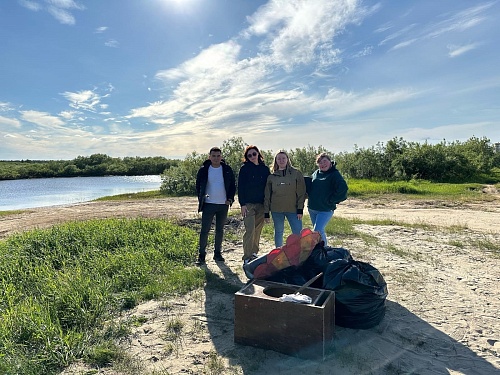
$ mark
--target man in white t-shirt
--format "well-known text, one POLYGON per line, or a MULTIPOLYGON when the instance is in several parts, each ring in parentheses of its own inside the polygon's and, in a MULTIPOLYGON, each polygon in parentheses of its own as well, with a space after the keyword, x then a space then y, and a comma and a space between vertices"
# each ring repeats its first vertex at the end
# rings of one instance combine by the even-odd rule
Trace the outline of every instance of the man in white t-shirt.
POLYGON ((199 203, 198 211, 202 213, 202 219, 199 244, 199 255, 196 264, 201 265, 205 264, 208 237, 212 222, 215 216, 215 229, 214 260, 224 262, 221 251, 224 232, 224 225, 226 221, 229 208, 233 203, 236 190, 236 186, 234 173, 230 166, 224 162, 220 148, 214 146, 209 153, 209 159, 204 162, 197 174, 196 187, 199 203))

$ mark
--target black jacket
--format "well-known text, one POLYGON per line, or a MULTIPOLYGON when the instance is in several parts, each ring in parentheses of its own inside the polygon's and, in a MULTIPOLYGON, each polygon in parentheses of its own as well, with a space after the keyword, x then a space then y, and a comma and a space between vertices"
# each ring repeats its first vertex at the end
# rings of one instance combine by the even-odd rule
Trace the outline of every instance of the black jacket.
POLYGON ((270 173, 269 167, 267 166, 260 160, 258 165, 256 165, 252 162, 247 161, 241 166, 238 177, 238 198, 240 206, 244 206, 248 203, 264 203, 264 194, 267 178, 270 173))
MULTIPOLYGON (((198 212, 202 211, 206 195, 206 187, 208 180, 208 171, 211 164, 211 160, 206 160, 198 171, 196 181, 196 190, 198 198, 199 203, 198 208, 198 212)), ((232 205, 236 191, 236 186, 234 173, 231 167, 221 160, 221 165, 223 169, 223 176, 227 200, 229 200, 231 206, 232 205)))

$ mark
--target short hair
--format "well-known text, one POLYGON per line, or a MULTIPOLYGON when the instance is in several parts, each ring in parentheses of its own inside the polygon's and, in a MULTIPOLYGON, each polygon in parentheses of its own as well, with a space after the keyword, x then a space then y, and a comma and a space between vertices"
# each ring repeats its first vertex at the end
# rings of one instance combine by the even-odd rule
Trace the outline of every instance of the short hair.
POLYGON ((215 146, 216 147, 212 147, 209 152, 210 155, 213 152, 218 152, 222 153, 221 149, 219 147, 215 146))
POLYGON ((333 163, 330 156, 327 153, 323 152, 319 154, 316 158, 316 163, 319 163, 321 159, 325 158, 326 159, 333 163))

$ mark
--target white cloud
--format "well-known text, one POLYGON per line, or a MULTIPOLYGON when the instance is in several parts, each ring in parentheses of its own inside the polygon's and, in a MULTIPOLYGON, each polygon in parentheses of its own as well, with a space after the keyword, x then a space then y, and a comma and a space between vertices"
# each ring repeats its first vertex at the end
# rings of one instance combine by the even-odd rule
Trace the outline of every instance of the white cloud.
POLYGON ((6 102, 0 102, 0 112, 5 112, 10 111, 14 109, 12 105, 10 103, 6 102))
POLYGON ((20 5, 32 11, 38 11, 42 9, 42 7, 39 3, 31 1, 25 0, 19 0, 20 5))
POLYGON ((285 2, 277 0, 273 0, 261 7, 255 14, 248 18, 251 24, 249 28, 241 34, 246 37, 266 35, 267 40, 261 44, 265 54, 269 53, 274 63, 283 67, 289 71, 295 66, 306 64, 316 61, 325 64, 331 64, 338 61, 338 51, 332 48, 334 36, 345 28, 347 24, 358 21, 360 17, 364 14, 364 10, 358 7, 360 1, 352 0, 330 1, 331 0, 316 1, 292 0, 285 2))
POLYGON ((60 118, 49 114, 49 113, 31 110, 26 111, 21 111, 22 119, 24 120, 46 128, 58 128, 65 124, 60 118))
POLYGON ((34 1, 24 0, 19 0, 19 4, 24 7, 30 10, 35 11, 45 10, 53 16, 58 21, 63 24, 69 25, 73 25, 76 23, 75 18, 71 12, 71 10, 84 10, 85 7, 73 0, 45 0, 46 6, 34 1))
POLYGON ((84 90, 77 92, 65 92, 60 95, 64 96, 70 103, 70 107, 79 110, 84 110, 94 112, 96 111, 96 107, 100 104, 101 99, 100 95, 90 90, 84 90))
POLYGON ((81 113, 82 112, 74 111, 63 111, 59 113, 59 116, 67 120, 71 120, 77 116, 77 115, 81 113))
POLYGON ((103 27, 99 27, 95 29, 95 33, 103 33, 109 28, 106 26, 101 26, 103 27))
POLYGON ((113 39, 109 39, 111 40, 107 40, 104 44, 108 47, 115 48, 119 47, 119 42, 113 39))
POLYGON ((21 124, 19 120, 2 116, 0 116, 0 124, 6 125, 10 127, 20 128, 21 126, 21 124))
POLYGON ((354 0, 309 2, 293 0, 285 3, 277 1, 272 1, 258 10, 250 19, 251 26, 241 34, 248 37, 266 34, 267 42, 261 49, 262 53, 250 58, 238 60, 241 47, 235 40, 210 46, 194 58, 187 61, 175 68, 157 72, 156 77, 164 82, 167 88, 177 82, 177 86, 173 89, 170 100, 157 102, 145 107, 133 109, 129 117, 144 117, 155 123, 176 123, 176 118, 184 120, 196 119, 207 124, 233 122, 244 113, 259 115, 261 111, 280 110, 287 107, 292 110, 291 102, 297 100, 298 91, 293 87, 289 89, 282 89, 283 80, 275 75, 277 65, 289 70, 299 64, 315 61, 316 69, 339 62, 339 50, 333 47, 332 38, 349 22, 355 22, 357 16, 355 12, 358 1, 354 0))
POLYGON ((69 12, 64 9, 58 8, 53 6, 49 6, 48 8, 48 12, 62 24, 73 25, 76 23, 74 16, 69 12))
POLYGON ((236 61, 241 48, 242 47, 233 41, 227 41, 229 42, 213 45, 202 51, 195 57, 183 63, 177 68, 161 71, 156 74, 156 78, 167 81, 200 77, 200 78, 207 74, 209 75, 218 74, 227 69, 227 65, 233 65, 236 61))
POLYGON ((471 43, 473 44, 463 45, 464 46, 450 45, 448 47, 449 53, 449 57, 453 58, 461 55, 472 50, 477 48, 479 44, 477 43, 471 43))

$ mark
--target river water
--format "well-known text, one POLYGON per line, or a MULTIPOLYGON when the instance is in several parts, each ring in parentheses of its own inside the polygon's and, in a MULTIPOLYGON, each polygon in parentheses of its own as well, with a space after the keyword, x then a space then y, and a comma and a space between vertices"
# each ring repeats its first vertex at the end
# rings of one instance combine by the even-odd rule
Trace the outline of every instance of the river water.
POLYGON ((64 205, 89 201, 106 196, 155 190, 159 190, 161 183, 161 177, 158 175, 149 175, 147 176, 117 176, 95 177, 53 178, 29 179, 0 181, 0 211, 32 208, 59 205, 64 205))

